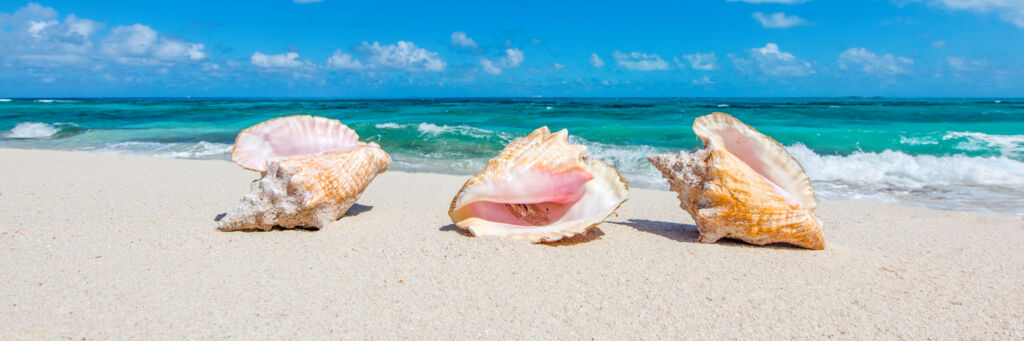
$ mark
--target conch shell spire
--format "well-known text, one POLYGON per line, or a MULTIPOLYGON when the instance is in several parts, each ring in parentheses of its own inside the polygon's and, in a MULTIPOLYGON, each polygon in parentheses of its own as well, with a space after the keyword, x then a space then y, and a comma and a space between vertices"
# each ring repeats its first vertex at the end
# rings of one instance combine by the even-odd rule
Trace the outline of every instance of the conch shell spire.
POLYGON ((722 238, 736 238, 755 245, 783 242, 811 249, 824 249, 824 241, 820 225, 812 213, 816 205, 810 182, 799 163, 777 142, 724 113, 715 113, 695 119, 693 129, 704 143, 704 147, 691 153, 666 154, 649 156, 648 160, 663 173, 673 191, 678 192, 681 205, 693 218, 701 235, 701 242, 712 243, 722 238))

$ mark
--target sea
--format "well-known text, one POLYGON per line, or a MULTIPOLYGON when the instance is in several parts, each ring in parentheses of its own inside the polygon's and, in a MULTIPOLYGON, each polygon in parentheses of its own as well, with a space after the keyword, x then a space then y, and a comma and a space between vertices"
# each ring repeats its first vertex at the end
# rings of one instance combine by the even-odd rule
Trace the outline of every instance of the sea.
POLYGON ((714 112, 726 112, 782 143, 807 171, 819 200, 868 200, 952 210, 994 212, 1024 215, 1024 99, 976 98, 855 98, 561 98, 381 99, 244 99, 234 98, 122 99, 0 98, 0 148, 67 150, 190 159, 227 159, 238 131, 274 117, 305 114, 338 119, 357 131, 362 140, 379 143, 393 158, 392 170, 462 174, 475 174, 509 142, 541 126, 569 130, 571 142, 586 145, 588 154, 616 166, 633 188, 668 189, 659 172, 645 160, 646 155, 696 149, 701 144, 690 128, 695 117, 714 112))

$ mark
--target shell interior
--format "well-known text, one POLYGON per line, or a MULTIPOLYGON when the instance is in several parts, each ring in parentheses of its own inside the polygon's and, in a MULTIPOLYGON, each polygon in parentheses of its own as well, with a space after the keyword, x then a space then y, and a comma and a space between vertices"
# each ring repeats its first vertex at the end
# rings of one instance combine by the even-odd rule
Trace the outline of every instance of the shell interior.
POLYGON ((344 151, 368 144, 360 142, 357 133, 337 120, 306 115, 296 115, 269 120, 253 126, 240 132, 236 139, 231 156, 232 160, 244 168, 256 171, 266 171, 269 162, 295 156, 312 154, 329 151, 344 151))
POLYGON ((722 113, 713 113, 696 119, 693 125, 694 132, 704 141, 705 145, 712 145, 727 151, 748 165, 756 172, 776 187, 778 193, 790 203, 799 204, 811 211, 817 207, 810 181, 800 164, 788 153, 784 147, 773 139, 759 132, 729 115, 722 113))
POLYGON ((457 226, 471 230, 476 235, 495 235, 539 241, 552 241, 580 233, 601 222, 626 200, 628 186, 616 170, 604 162, 584 157, 585 146, 568 144, 566 130, 551 134, 545 126, 526 137, 513 142, 497 157, 491 161, 482 173, 469 180, 453 201, 449 214, 457 226))

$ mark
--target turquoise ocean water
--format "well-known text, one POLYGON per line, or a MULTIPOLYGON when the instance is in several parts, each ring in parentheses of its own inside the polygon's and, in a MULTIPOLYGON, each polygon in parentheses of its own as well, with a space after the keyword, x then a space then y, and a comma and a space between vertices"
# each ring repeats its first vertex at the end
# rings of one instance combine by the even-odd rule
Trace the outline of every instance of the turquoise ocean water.
POLYGON ((716 111, 727 112, 780 142, 805 166, 820 199, 885 201, 947 209, 1001 212, 1024 214, 1024 99, 880 99, 876 98, 774 99, 522 99, 337 100, 303 99, 0 99, 0 147, 13 148, 71 150, 181 158, 227 159, 235 136, 240 130, 264 120, 285 115, 310 114, 338 119, 355 129, 362 139, 379 143, 394 157, 393 169, 466 174, 475 173, 508 142, 545 124, 554 130, 568 128, 574 142, 588 146, 588 154, 615 165, 634 187, 668 189, 658 172, 644 160, 644 155, 697 148, 699 144, 690 127, 695 117, 716 111))

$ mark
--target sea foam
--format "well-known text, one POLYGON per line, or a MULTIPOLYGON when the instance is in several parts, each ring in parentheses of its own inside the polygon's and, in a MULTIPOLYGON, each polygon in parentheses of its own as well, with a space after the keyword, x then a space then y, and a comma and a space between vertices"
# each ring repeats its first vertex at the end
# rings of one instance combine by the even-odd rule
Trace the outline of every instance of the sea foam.
POLYGON ((3 136, 9 138, 18 138, 22 139, 37 138, 43 138, 50 137, 58 133, 60 129, 50 124, 35 122, 23 122, 18 124, 3 136))

